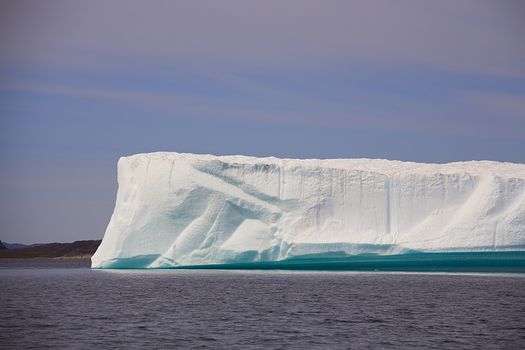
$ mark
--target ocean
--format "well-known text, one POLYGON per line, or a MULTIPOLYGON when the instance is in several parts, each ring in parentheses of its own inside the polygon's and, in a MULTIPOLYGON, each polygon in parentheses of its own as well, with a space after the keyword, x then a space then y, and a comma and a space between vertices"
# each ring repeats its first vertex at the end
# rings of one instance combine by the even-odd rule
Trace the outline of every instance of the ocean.
POLYGON ((386 272, 268 270, 90 270, 88 260, 0 260, 0 349, 80 349, 97 348, 142 349, 479 349, 523 349, 525 345, 525 274, 386 272))

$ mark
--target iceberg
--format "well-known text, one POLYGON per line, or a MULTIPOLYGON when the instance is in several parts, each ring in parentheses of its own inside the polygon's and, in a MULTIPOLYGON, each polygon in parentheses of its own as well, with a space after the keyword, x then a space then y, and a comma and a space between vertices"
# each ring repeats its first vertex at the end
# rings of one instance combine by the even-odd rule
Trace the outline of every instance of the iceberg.
POLYGON ((118 190, 115 208, 101 244, 92 258, 92 268, 163 268, 219 264, 284 261, 301 257, 360 256, 370 254, 382 256, 417 253, 525 251, 525 165, 490 161, 473 161, 442 164, 432 164, 373 159, 280 159, 272 157, 221 156, 158 152, 121 157, 118 162, 118 190))

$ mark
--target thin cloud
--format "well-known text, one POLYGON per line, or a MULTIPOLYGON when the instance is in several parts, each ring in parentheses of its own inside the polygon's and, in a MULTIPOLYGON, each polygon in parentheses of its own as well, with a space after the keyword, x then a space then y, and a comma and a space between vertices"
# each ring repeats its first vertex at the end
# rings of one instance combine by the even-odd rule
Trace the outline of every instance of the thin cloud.
POLYGON ((49 1, 6 2, 2 33, 3 50, 1 56, 5 62, 32 64, 63 64, 86 66, 118 65, 118 61, 140 56, 185 64, 212 65, 236 64, 254 68, 314 70, 325 69, 329 66, 344 66, 350 62, 359 63, 368 62, 427 65, 455 71, 508 76, 525 76, 525 8, 520 2, 508 1, 321 1, 176 1, 103 1, 75 2, 52 0, 49 1))
POLYGON ((525 130, 525 94, 479 91, 469 91, 464 93, 464 99, 470 103, 475 105, 481 109, 485 110, 489 109, 493 113, 498 113, 498 120, 504 119, 510 122, 520 122, 523 128, 522 130, 525 130))
POLYGON ((447 106, 440 102, 435 102, 433 106, 427 102, 419 102, 415 99, 354 91, 352 98, 345 102, 328 101, 321 98, 315 99, 303 96, 297 91, 291 92, 244 78, 227 76, 225 81, 237 91, 252 94, 252 98, 218 97, 194 94, 182 94, 144 90, 140 91, 119 88, 78 86, 40 82, 17 81, 1 87, 2 90, 42 94, 73 98, 94 99, 114 103, 118 105, 139 107, 145 110, 160 112, 168 118, 183 118, 218 121, 227 121, 304 127, 344 128, 353 130, 454 135, 518 138, 524 137, 519 127, 524 119, 517 119, 508 123, 502 123, 489 112, 478 110, 481 99, 495 108, 503 106, 513 112, 520 111, 523 106, 518 97, 499 94, 477 95, 469 92, 461 93, 459 99, 450 101, 447 106), (354 101, 366 102, 361 104, 354 101))

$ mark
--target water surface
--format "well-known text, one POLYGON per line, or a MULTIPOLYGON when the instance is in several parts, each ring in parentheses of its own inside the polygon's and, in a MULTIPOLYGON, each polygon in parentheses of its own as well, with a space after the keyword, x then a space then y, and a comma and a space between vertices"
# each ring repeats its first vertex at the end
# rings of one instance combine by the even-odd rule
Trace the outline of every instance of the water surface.
POLYGON ((27 261, 0 261, 0 347, 4 349, 111 348, 257 349, 422 349, 522 349, 525 344, 525 276, 508 274, 441 274, 257 270, 89 270, 88 262, 43 260, 27 261))

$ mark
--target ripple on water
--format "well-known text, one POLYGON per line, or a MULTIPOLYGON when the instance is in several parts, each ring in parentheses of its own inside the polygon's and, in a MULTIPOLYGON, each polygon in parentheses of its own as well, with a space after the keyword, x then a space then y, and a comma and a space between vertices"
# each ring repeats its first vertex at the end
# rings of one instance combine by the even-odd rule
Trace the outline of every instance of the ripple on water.
POLYGON ((330 272, 234 271, 181 270, 173 271, 114 271, 92 270, 77 265, 75 269, 65 263, 51 267, 18 269, 14 267, 0 269, 0 345, 7 349, 52 348, 131 348, 274 349, 346 349, 350 348, 437 349, 471 349, 486 348, 519 349, 525 344, 525 276, 509 275, 403 274, 330 272))

